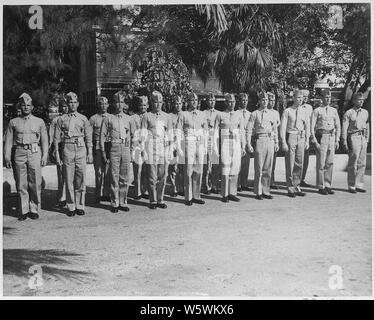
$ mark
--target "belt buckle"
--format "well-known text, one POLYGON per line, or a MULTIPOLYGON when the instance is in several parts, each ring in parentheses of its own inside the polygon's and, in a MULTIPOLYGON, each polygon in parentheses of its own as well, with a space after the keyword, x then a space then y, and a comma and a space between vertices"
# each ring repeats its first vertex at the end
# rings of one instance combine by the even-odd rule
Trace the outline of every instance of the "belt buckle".
POLYGON ((28 144, 24 144, 23 147, 26 151, 27 150, 29 149, 29 145, 28 144))

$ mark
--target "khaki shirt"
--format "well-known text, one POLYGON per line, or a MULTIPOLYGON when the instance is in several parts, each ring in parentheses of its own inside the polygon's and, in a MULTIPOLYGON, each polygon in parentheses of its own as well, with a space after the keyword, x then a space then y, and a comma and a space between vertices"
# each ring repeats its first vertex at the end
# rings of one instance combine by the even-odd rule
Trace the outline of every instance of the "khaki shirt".
POLYGON ((93 140, 94 148, 96 149, 100 149, 100 133, 102 125, 103 120, 110 115, 107 112, 103 114, 98 113, 92 116, 89 120, 89 122, 92 128, 93 136, 93 140))
POLYGON ((128 115, 122 112, 118 114, 108 114, 108 116, 104 118, 101 129, 100 134, 100 144, 101 150, 105 150, 105 142, 109 141, 110 142, 114 143, 118 142, 123 139, 127 141, 129 147, 131 148, 136 141, 134 141, 136 126, 132 118, 128 115))
POLYGON ((360 108, 351 108, 345 112, 343 117, 342 132, 342 139, 345 143, 347 140, 347 135, 354 133, 358 131, 364 130, 365 138, 369 141, 370 134, 369 129, 369 123, 368 121, 369 115, 367 110, 360 108))
POLYGON ((208 127, 210 129, 214 128, 215 126, 216 119, 220 112, 213 108, 214 109, 208 109, 204 111, 204 112, 206 116, 208 127))
POLYGON ((169 114, 162 111, 158 112, 148 112, 142 117, 141 122, 141 133, 142 141, 151 138, 155 138, 157 141, 162 140, 162 144, 163 143, 173 142, 173 133, 171 120, 169 114))
POLYGON ((181 130, 187 139, 192 139, 196 138, 200 139, 204 137, 206 132, 208 128, 208 124, 206 116, 204 112, 196 109, 192 111, 183 111, 178 120, 177 129, 181 130))
POLYGON ((84 138, 87 149, 92 147, 92 129, 88 120, 85 116, 77 112, 73 113, 65 114, 60 117, 57 121, 56 129, 55 131, 54 142, 56 146, 61 142, 62 142, 66 139, 75 138, 79 137, 84 138))
POLYGON ((306 139, 308 140, 310 135, 310 119, 306 110, 300 106, 296 108, 292 107, 286 108, 282 115, 280 131, 281 138, 283 142, 286 142, 286 133, 299 133, 300 131, 304 131, 306 139))
POLYGON ((272 137, 277 145, 278 141, 277 122, 277 118, 276 114, 269 109, 266 108, 261 110, 258 109, 252 112, 246 128, 245 130, 247 139, 247 144, 251 143, 252 134, 271 134, 272 137))
POLYGON ((251 112, 246 109, 238 109, 236 112, 240 114, 242 118, 243 123, 243 127, 244 129, 247 125, 249 121, 251 114, 251 112))
POLYGON ((305 110, 306 114, 309 119, 309 122, 312 115, 313 111, 313 107, 309 104, 305 103, 306 104, 301 105, 301 108, 305 110))
POLYGON ((44 121, 41 119, 32 115, 29 115, 25 117, 18 117, 10 120, 8 127, 5 134, 5 144, 4 148, 5 158, 10 160, 12 147, 16 145, 24 145, 37 144, 41 144, 43 155, 48 151, 48 137, 46 127, 44 121))
POLYGON ((340 136, 341 127, 340 126, 340 122, 337 110, 330 106, 320 106, 315 109, 312 114, 311 119, 311 125, 310 132, 313 142, 316 142, 315 135, 316 130, 334 130, 336 140, 338 140, 340 136))
POLYGON ((220 135, 223 136, 228 136, 228 135, 233 137, 233 139, 240 140, 242 145, 244 145, 244 141, 245 137, 243 133, 244 133, 244 124, 243 120, 242 113, 235 111, 230 111, 226 110, 217 115, 215 128, 220 130, 220 135))

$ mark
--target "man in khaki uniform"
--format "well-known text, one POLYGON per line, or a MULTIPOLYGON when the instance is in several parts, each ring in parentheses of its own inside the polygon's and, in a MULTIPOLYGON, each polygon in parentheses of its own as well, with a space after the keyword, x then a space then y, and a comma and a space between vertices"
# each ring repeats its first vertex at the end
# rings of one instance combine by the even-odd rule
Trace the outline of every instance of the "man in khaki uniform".
POLYGON ((353 96, 353 108, 346 111, 343 118, 342 133, 342 138, 344 149, 348 151, 348 166, 347 171, 348 189, 350 193, 367 192, 364 188, 364 178, 366 165, 367 147, 370 135, 369 124, 369 116, 367 110, 362 109, 364 102, 364 95, 361 93, 355 93, 353 96))
MULTIPOLYGON (((102 125, 104 119, 109 116, 107 110, 109 106, 108 99, 102 96, 98 98, 99 112, 91 117, 89 121, 92 128, 93 136, 93 162, 95 173, 95 188, 96 200, 97 202, 104 201, 110 201, 109 193, 110 191, 109 167, 109 163, 104 161, 100 144, 100 132, 102 125)), ((105 151, 108 151, 108 140, 104 144, 105 151)), ((106 157, 108 161, 109 160, 108 153, 106 157)))
POLYGON ((41 197, 41 184, 42 180, 41 173, 41 166, 45 166, 47 162, 48 152, 48 137, 45 124, 43 120, 32 115, 33 106, 31 97, 27 93, 23 93, 19 98, 18 102, 21 112, 21 116, 10 120, 5 134, 4 157, 6 168, 12 168, 15 176, 16 186, 20 201, 20 209, 21 213, 18 220, 22 221, 29 217, 34 220, 39 218, 38 211, 40 209, 41 197))
POLYGON ((133 151, 133 163, 134 185, 134 194, 133 198, 138 201, 141 197, 148 198, 147 192, 148 186, 147 177, 145 165, 144 160, 144 150, 141 149, 141 121, 147 111, 148 107, 148 96, 137 96, 137 104, 138 108, 137 112, 131 116, 136 127, 135 137, 134 138, 136 141, 133 151))
POLYGON ((129 210, 127 203, 127 198, 129 186, 131 182, 131 162, 132 146, 135 141, 134 138, 136 127, 131 117, 123 112, 124 104, 124 96, 122 92, 118 92, 113 96, 115 110, 113 114, 108 116, 103 119, 100 134, 100 145, 103 159, 105 163, 109 162, 111 194, 111 212, 116 213, 129 210), (107 153, 105 150, 105 144, 108 140, 110 144, 109 151, 109 159, 107 159, 107 153))
MULTIPOLYGON (((241 163, 239 176, 238 181, 238 191, 250 191, 249 184, 249 176, 250 158, 251 154, 245 151, 241 158, 241 163)), ((242 134, 245 140, 245 134, 244 130, 248 124, 250 118, 251 112, 247 110, 248 100, 248 95, 245 93, 240 93, 238 97, 238 108, 237 112, 241 115, 243 124, 243 129, 242 134)))
POLYGON ((204 158, 206 151, 206 140, 208 127, 205 113, 197 109, 198 101, 198 96, 192 92, 188 94, 187 102, 188 104, 188 111, 184 111, 179 118, 177 128, 183 132, 182 139, 182 151, 184 151, 184 172, 185 194, 185 204, 190 207, 193 203, 202 204, 206 202, 200 198, 202 177, 204 158))
POLYGON ((339 149, 339 140, 341 128, 338 113, 336 109, 330 106, 331 100, 331 93, 329 89, 322 89, 322 104, 313 111, 311 119, 311 139, 315 146, 316 152, 316 177, 317 185, 320 194, 325 195, 330 194, 334 194, 334 192, 331 188, 335 150, 339 149))
POLYGON ((282 142, 282 148, 285 153, 286 179, 289 197, 305 196, 305 193, 301 191, 300 187, 305 149, 309 149, 309 128, 310 124, 309 116, 301 105, 303 104, 304 95, 301 90, 296 90, 293 97, 294 101, 293 106, 286 108, 282 115, 280 134, 282 142))
POLYGON ((182 113, 182 109, 183 101, 181 96, 177 95, 173 97, 173 103, 174 107, 172 113, 170 113, 170 117, 173 133, 173 141, 171 146, 173 154, 173 159, 169 165, 169 178, 171 183, 172 189, 171 196, 175 198, 178 194, 184 196, 184 190, 183 164, 179 163, 181 162, 180 158, 182 153, 180 142, 181 144, 181 132, 177 129, 178 119, 182 113))
MULTIPOLYGON (((56 163, 57 173, 58 191, 57 195, 58 201, 57 206, 61 208, 65 207, 66 205, 66 183, 63 171, 63 166, 56 163)), ((60 115, 54 118, 53 119, 50 125, 49 132, 49 145, 50 149, 53 146, 52 150, 54 151, 54 146, 53 142, 57 123, 58 119, 63 115, 68 113, 69 108, 67 102, 63 96, 59 101, 61 110, 61 115, 60 115)), ((58 147, 60 151, 60 154, 62 154, 62 144, 60 143, 58 147)))
POLYGON ((145 159, 148 176, 148 184, 150 204, 150 209, 154 209, 159 208, 166 209, 167 207, 163 200, 167 174, 168 170, 168 163, 171 156, 171 150, 170 145, 173 139, 172 134, 172 127, 169 115, 162 111, 163 99, 162 95, 159 91, 154 91, 151 96, 152 106, 152 111, 145 114, 141 121, 141 133, 143 146, 145 153, 145 159))
POLYGON ((226 110, 220 113, 217 117, 215 126, 217 131, 219 130, 221 141, 221 187, 222 201, 227 202, 230 200, 237 202, 241 200, 236 196, 237 194, 238 175, 240 170, 241 158, 244 152, 244 138, 243 119, 241 111, 234 111, 236 101, 234 94, 226 94, 225 96, 226 110))
POLYGON ((246 129, 246 134, 247 152, 255 152, 254 161, 255 161, 254 166, 255 171, 254 182, 254 191, 257 200, 270 199, 274 199, 270 194, 270 185, 272 165, 274 152, 279 150, 277 129, 276 128, 276 119, 273 112, 272 112, 267 108, 268 102, 268 96, 266 92, 262 92, 258 95, 259 103, 259 108, 252 113, 246 129), (253 134, 255 142, 255 150, 253 150, 251 143, 253 134))
MULTIPOLYGON (((278 110, 274 110, 275 100, 275 96, 276 95, 271 92, 267 92, 269 101, 268 104, 267 108, 273 113, 276 120, 275 127, 276 125, 276 129, 273 134, 277 134, 279 138, 279 136, 280 116, 278 110)), ((271 177, 270 188, 273 189, 278 189, 278 186, 275 185, 275 169, 277 157, 278 152, 274 152, 273 160, 271 177)))
POLYGON ((203 172, 203 189, 205 188, 206 193, 209 194, 212 192, 217 193, 219 188, 218 188, 220 173, 219 151, 218 150, 219 140, 218 142, 219 136, 218 131, 215 126, 216 118, 220 112, 215 109, 215 105, 216 101, 214 94, 208 94, 207 101, 208 109, 204 111, 207 119, 208 129, 207 150, 206 157, 206 161, 204 161, 203 172))
POLYGON ((75 215, 84 215, 85 198, 86 188, 86 163, 92 163, 92 134, 91 127, 87 118, 76 111, 79 105, 77 94, 70 92, 66 96, 67 102, 69 106, 69 113, 61 116, 57 122, 54 139, 56 158, 56 162, 63 165, 64 172, 66 180, 66 199, 68 211, 67 215, 71 217, 75 215), (62 142, 63 143, 62 160, 57 146, 62 142))
MULTIPOLYGON (((305 149, 303 166, 302 179, 300 185, 302 187, 310 187, 312 186, 305 182, 306 175, 309 163, 309 154, 310 148, 306 149, 305 149)), ((309 94, 310 94, 309 90, 302 90, 303 92, 304 99, 303 103, 301 107, 307 115, 309 117, 309 121, 310 123, 312 112, 313 114, 313 107, 308 103, 309 99, 309 94)))

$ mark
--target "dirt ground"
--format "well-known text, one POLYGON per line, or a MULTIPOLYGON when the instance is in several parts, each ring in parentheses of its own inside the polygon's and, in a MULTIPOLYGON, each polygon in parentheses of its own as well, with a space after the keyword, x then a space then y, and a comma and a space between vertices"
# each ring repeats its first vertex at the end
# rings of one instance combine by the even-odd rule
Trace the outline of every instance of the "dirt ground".
MULTIPOLYGON (((367 194, 351 194, 346 191, 346 172, 334 172, 334 186, 337 194, 330 196, 321 196, 315 188, 307 189, 307 197, 292 199, 287 197, 285 186, 273 192, 274 200, 257 201, 252 192, 240 192, 241 203, 222 203, 218 195, 203 196, 207 204, 185 207, 182 197, 174 198, 166 197, 168 209, 148 210, 147 200, 130 201, 130 212, 115 215, 109 211, 109 202, 94 207, 93 186, 88 187, 86 216, 69 218, 65 215, 65 211, 54 208, 56 190, 45 190, 43 194, 43 206, 40 220, 19 222, 13 215, 14 198, 5 199, 6 205, 3 221, 3 264, 4 270, 3 295, 60 296, 238 296, 246 297, 261 296, 366 296, 372 294, 371 175, 366 176, 367 194), (342 272, 342 287, 334 290, 329 287, 331 266, 338 266, 342 272), (36 280, 29 272, 29 267, 40 264, 42 273, 36 287, 30 286, 29 280, 36 280)), ((284 173, 277 172, 277 178, 284 178, 284 173)), ((308 181, 314 181, 314 175, 308 177, 308 181)))

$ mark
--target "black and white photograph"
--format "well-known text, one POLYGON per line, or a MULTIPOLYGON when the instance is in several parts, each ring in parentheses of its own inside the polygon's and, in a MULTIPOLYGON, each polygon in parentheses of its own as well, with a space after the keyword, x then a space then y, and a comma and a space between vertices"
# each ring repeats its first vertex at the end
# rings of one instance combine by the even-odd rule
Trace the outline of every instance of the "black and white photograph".
MULTIPOLYGON (((284 298, 289 299, 345 299, 372 296, 372 280, 371 75, 371 2, 229 2, 211 1, 194 3, 123 1, 83 3, 79 1, 31 3, 11 1, 1 4, 1 88, 3 141, 2 146, 2 297, 49 297, 72 298, 91 297, 224 299, 284 298)), ((140 314, 158 314, 149 305, 140 314)), ((196 311, 191 307, 183 312, 192 314, 196 311)))

